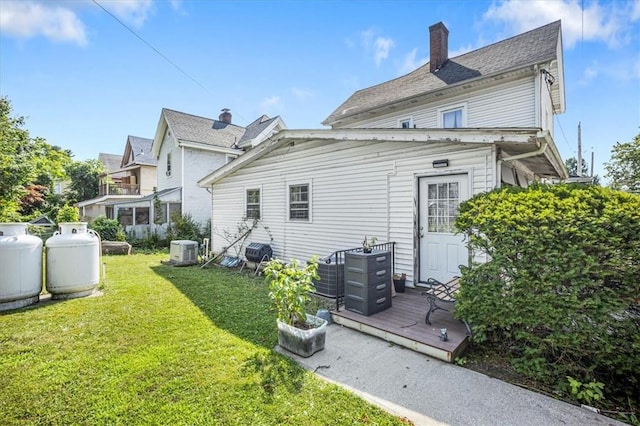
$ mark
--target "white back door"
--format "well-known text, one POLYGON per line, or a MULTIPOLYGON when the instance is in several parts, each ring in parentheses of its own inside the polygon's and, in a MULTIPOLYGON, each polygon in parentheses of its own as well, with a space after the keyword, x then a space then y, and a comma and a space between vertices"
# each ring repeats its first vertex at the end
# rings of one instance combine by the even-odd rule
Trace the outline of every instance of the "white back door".
POLYGON ((429 277, 444 282, 451 280, 453 276, 459 275, 459 265, 468 265, 468 252, 464 235, 460 234, 455 235, 454 223, 458 213, 458 207, 461 202, 469 198, 469 185, 467 173, 458 175, 451 175, 419 178, 419 247, 419 282, 425 282, 429 277))

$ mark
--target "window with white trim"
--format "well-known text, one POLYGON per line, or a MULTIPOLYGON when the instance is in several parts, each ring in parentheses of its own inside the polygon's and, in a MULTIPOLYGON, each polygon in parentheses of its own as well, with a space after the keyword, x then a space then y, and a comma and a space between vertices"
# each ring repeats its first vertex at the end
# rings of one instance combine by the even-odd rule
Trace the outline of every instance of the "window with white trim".
POLYGON ((246 189, 246 193, 245 202, 246 208, 245 210, 247 219, 261 219, 261 196, 259 188, 253 188, 251 189, 246 189))
POLYGON ((413 128, 413 121, 412 117, 410 117, 408 118, 400 119, 398 122, 398 127, 401 128, 406 129, 413 128))
POLYGON ((441 128, 463 128, 467 126, 466 119, 466 105, 458 105, 453 107, 438 109, 439 117, 439 123, 441 128))
POLYGON ((308 184, 289 185, 289 219, 291 220, 310 221, 310 185, 308 184))

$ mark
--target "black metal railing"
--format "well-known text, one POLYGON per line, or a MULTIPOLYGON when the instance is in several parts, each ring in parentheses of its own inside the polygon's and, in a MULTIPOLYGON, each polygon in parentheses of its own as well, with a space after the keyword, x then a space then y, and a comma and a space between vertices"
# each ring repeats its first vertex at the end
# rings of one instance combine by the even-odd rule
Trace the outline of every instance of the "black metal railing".
MULTIPOLYGON (((342 274, 339 273, 339 268, 344 266, 346 259, 346 254, 349 252, 363 252, 363 247, 358 247, 356 248, 346 249, 333 252, 332 254, 324 258, 329 267, 335 268, 331 275, 337 279, 341 276, 343 277, 343 282, 346 277, 346 271, 342 274)), ((372 250, 389 251, 391 254, 391 276, 395 275, 395 242, 388 242, 372 245, 372 250)), ((336 300, 336 311, 339 311, 340 306, 344 301, 345 291, 344 293, 345 283, 336 282, 335 296, 336 300)))

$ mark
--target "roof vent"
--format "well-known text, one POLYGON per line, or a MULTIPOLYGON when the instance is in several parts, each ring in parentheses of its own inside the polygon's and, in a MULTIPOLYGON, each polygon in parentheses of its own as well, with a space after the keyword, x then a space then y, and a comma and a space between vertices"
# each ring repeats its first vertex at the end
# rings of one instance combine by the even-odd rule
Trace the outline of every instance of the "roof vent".
POLYGON ((220 121, 227 124, 231 124, 232 120, 232 115, 229 111, 231 110, 227 108, 223 108, 221 111, 223 112, 219 115, 219 121, 220 121))

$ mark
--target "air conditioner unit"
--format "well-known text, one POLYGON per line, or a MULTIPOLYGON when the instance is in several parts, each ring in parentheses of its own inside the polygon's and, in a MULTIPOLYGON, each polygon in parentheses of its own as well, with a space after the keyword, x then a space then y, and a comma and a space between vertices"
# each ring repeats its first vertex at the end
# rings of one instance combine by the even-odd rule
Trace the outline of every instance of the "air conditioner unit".
POLYGON ((176 266, 181 266, 194 265, 198 263, 197 257, 198 251, 198 242, 189 240, 172 240, 170 244, 170 263, 176 266))

